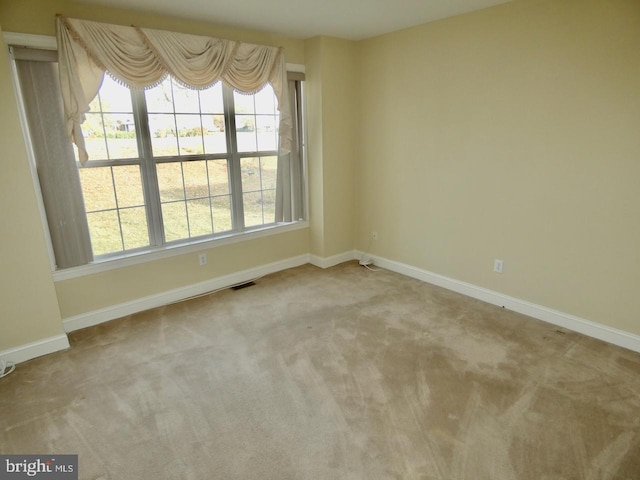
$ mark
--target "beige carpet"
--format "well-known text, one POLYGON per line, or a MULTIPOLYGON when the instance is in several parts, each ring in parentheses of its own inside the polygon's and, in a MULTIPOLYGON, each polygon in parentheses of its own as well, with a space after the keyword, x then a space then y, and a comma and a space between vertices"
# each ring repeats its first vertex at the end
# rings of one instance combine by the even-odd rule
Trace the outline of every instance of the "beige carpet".
POLYGON ((18 365, 17 371, 0 381, 0 453, 78 453, 81 479, 491 479, 640 479, 640 355, 386 271, 371 272, 351 262, 326 270, 305 266, 260 279, 255 286, 237 291, 227 291, 153 310, 71 334, 72 349, 18 365))

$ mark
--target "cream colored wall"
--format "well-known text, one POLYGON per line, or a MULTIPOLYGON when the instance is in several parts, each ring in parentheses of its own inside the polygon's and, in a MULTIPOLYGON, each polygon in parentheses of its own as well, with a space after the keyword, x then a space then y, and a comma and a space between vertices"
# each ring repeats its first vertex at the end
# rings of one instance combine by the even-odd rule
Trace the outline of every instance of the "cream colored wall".
POLYGON ((285 259, 307 254, 309 250, 308 243, 308 228, 288 233, 266 237, 156 261, 55 283, 63 319, 100 309, 207 281, 208 280, 285 259), (207 253, 208 264, 201 267, 198 262, 199 253, 207 253))
POLYGON ((0 237, 2 241, 0 251, 0 352, 16 346, 59 335, 63 333, 59 310, 51 275, 44 233, 40 222, 37 204, 27 160, 27 155, 18 118, 17 106, 12 86, 7 51, 0 41, 0 97, 3 103, 0 112, 0 134, 2 173, 0 177, 0 237))
MULTIPOLYGON (((13 170, 1 176, 8 189, 3 189, 3 210, 0 216, 3 232, 3 257, 2 281, 9 286, 3 290, 3 310, 0 320, 0 350, 37 340, 62 331, 58 302, 62 319, 205 281, 212 278, 309 253, 309 229, 304 229, 202 251, 208 254, 208 265, 199 267, 197 252, 75 279, 56 282, 54 287, 36 203, 16 110, 2 108, 2 119, 9 127, 1 131, 3 138, 8 135, 9 151, 3 142, 4 157, 13 170), (17 216, 12 206, 19 192, 25 192, 29 198, 23 210, 17 216), (28 240, 20 243, 25 234, 28 240), (25 328, 25 318, 30 320, 25 328)), ((288 62, 304 64, 304 41, 260 32, 237 29, 130 11, 84 5, 80 3, 60 0, 1 0, 0 5, 0 21, 5 31, 47 35, 55 35, 55 13, 61 13, 70 16, 114 23, 129 24, 209 35, 255 43, 284 46, 288 62)), ((9 74, 2 70, 2 105, 15 105, 9 74)), ((3 67, 8 63, 3 56, 3 67)))
POLYGON ((357 147, 356 134, 358 113, 357 92, 358 88, 356 44, 350 41, 327 37, 317 37, 305 41, 305 50, 307 73, 306 91, 308 108, 311 113, 308 126, 308 156, 310 179, 311 252, 322 257, 329 257, 353 250, 355 236, 354 209, 355 205, 354 188, 357 147))
POLYGON ((640 28, 640 3, 636 0, 541 0, 515 2, 364 41, 359 45, 362 68, 360 83, 362 95, 358 211, 358 246, 365 249, 371 229, 380 233, 372 253, 640 335, 640 302, 638 298, 640 263, 640 28), (492 273, 493 259, 504 259, 504 274, 492 273))
POLYGON ((307 139, 307 162, 309 183, 308 187, 310 232, 310 253, 324 258, 325 247, 324 218, 323 157, 323 119, 322 115, 323 107, 323 100, 322 91, 323 87, 322 40, 320 36, 305 41, 305 69, 306 73, 305 86, 305 99, 307 110, 314 113, 308 116, 306 129, 307 139))
POLYGON ((323 37, 323 109, 322 113, 323 131, 323 172, 325 236, 325 257, 336 255, 353 249, 355 238, 354 199, 355 167, 358 146, 355 140, 359 107, 357 102, 358 78, 356 49, 354 42, 333 38, 323 37))

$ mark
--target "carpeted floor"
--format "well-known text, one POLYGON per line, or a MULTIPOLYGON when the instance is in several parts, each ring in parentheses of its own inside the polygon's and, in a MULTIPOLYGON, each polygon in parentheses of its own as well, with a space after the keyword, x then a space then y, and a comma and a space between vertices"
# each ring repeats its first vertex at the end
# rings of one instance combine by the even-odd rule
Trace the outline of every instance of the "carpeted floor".
POLYGON ((223 292, 138 314, 70 334, 72 349, 18 365, 15 372, 0 381, 0 453, 79 453, 80 479, 440 479, 449 480, 640 479, 640 355, 387 271, 371 272, 352 262, 325 270, 305 266, 265 277, 249 288, 223 292))

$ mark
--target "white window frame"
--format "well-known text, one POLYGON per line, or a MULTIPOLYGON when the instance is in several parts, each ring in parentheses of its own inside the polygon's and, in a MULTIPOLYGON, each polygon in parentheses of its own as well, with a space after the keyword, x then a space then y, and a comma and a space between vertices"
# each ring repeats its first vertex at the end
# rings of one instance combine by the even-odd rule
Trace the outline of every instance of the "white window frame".
MULTIPOLYGON (((13 83, 32 179, 38 202, 40 217, 45 235, 52 273, 55 282, 71 279, 186 254, 199 252, 222 246, 244 242, 260 238, 309 228, 309 210, 306 135, 306 102, 303 88, 301 107, 301 115, 303 120, 302 137, 300 142, 304 196, 304 219, 288 223, 276 223, 255 227, 240 232, 234 231, 217 235, 213 238, 186 239, 178 244, 172 244, 157 246, 100 258, 89 264, 60 270, 56 269, 56 263, 36 169, 35 157, 31 143, 27 121, 20 95, 20 90, 15 62, 10 57, 10 65, 13 83)), ((2 32, 5 46, 16 45, 47 50, 57 50, 57 42, 55 37, 11 32, 2 32)), ((304 65, 286 63, 287 71, 305 73, 304 65)))

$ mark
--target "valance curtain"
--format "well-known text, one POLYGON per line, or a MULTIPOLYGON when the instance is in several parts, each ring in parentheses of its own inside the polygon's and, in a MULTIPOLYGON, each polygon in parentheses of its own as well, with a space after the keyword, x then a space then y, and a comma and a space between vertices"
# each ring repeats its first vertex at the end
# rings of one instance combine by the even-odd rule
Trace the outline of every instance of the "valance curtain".
POLYGON ((291 152, 293 123, 288 92, 286 66, 283 49, 274 47, 262 46, 209 37, 101 23, 68 18, 58 15, 57 20, 57 32, 60 80, 65 114, 65 124, 67 135, 78 147, 80 163, 85 163, 88 158, 80 126, 89 110, 89 105, 99 90, 105 71, 117 80, 130 88, 139 89, 151 88, 160 84, 168 74, 189 88, 202 89, 221 81, 241 93, 254 94, 270 82, 278 99, 279 121, 279 143, 280 157, 291 152))

